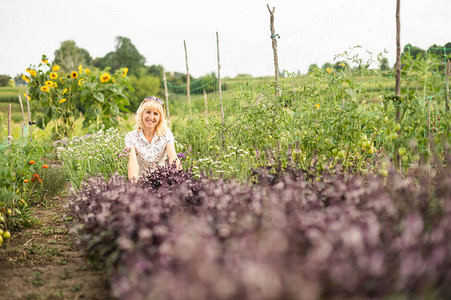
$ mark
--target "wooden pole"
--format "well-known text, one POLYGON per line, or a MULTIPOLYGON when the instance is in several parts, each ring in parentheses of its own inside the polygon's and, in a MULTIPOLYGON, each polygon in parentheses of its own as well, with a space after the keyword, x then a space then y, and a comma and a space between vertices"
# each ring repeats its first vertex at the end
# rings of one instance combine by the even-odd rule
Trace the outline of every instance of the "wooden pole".
POLYGON ((446 70, 445 74, 446 86, 446 100, 445 104, 446 110, 449 114, 450 109, 449 104, 450 99, 449 92, 449 78, 451 75, 451 60, 449 59, 447 59, 446 70))
POLYGON ((205 109, 205 117, 206 125, 208 125, 208 111, 207 96, 205 89, 203 91, 204 95, 205 109))
MULTIPOLYGON (((449 78, 451 75, 451 60, 447 59, 445 75, 446 89, 445 108, 446 112, 446 116, 449 116, 450 109, 449 104, 450 99, 449 94, 449 78)), ((446 134, 444 137, 444 139, 447 139, 449 135, 449 120, 450 119, 446 120, 446 134)), ((445 141, 446 152, 448 155, 449 151, 449 146, 447 142, 445 141)))
POLYGON ((24 132, 26 121, 23 107, 23 103, 22 102, 20 93, 18 94, 19 100, 22 116, 22 137, 24 136, 24 132))
MULTIPOLYGON (((400 103, 401 99, 401 54, 400 31, 400 0, 397 0, 396 11, 396 67, 395 88, 395 92, 396 110, 396 114, 395 118, 397 123, 400 123, 401 115, 401 107, 400 103)), ((395 165, 399 168, 401 167, 401 161, 399 153, 399 145, 395 145, 394 154, 395 165)), ((399 137, 401 133, 401 129, 398 133, 399 137)))
POLYGON ((275 75, 276 91, 275 93, 277 98, 279 95, 279 69, 278 63, 277 42, 277 38, 281 38, 280 37, 279 35, 275 33, 274 21, 274 17, 275 7, 273 7, 272 11, 267 3, 267 7, 270 14, 270 29, 271 33, 272 45, 274 56, 275 75))
POLYGON ((224 114, 222 96, 222 92, 221 75, 220 71, 221 67, 220 62, 219 41, 219 39, 218 32, 216 32, 217 48, 217 53, 218 71, 218 86, 219 94, 220 106, 221 116, 222 126, 224 126, 224 114))
POLYGON ((28 94, 28 88, 26 91, 26 100, 27 104, 28 120, 29 120, 28 124, 31 125, 31 114, 28 94))
POLYGON ((10 128, 11 122, 11 102, 8 107, 8 115, 7 128, 8 134, 7 138, 9 143, 10 146, 11 144, 12 137, 11 134, 11 126, 10 128))
POLYGON ((191 119, 191 107, 190 90, 190 77, 188 63, 188 58, 187 53, 186 42, 184 39, 185 60, 186 61, 187 79, 187 93, 189 108, 189 115, 191 119))
POLYGON ((400 97, 401 93, 401 86, 400 82, 401 78, 401 54, 400 33, 400 0, 397 0, 396 13, 396 68, 395 89, 395 93, 396 97, 400 97))
POLYGON ((165 70, 163 66, 163 78, 165 93, 166 110, 167 120, 168 124, 170 124, 170 119, 169 102, 169 97, 167 85, 167 80, 165 70))

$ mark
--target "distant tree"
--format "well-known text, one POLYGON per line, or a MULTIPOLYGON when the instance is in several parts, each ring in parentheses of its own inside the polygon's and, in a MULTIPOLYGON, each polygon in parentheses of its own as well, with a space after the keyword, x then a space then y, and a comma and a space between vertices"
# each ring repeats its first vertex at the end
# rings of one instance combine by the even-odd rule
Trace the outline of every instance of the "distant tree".
POLYGON ((426 53, 426 51, 418 47, 414 46, 413 47, 410 43, 406 45, 405 44, 402 54, 403 57, 406 54, 410 54, 413 58, 417 58, 424 57, 426 53))
POLYGON ((311 64, 308 69, 308 73, 311 73, 318 69, 319 69, 319 68, 317 64, 311 64))
POLYGON ((80 48, 76 45, 75 41, 71 40, 68 40, 61 42, 61 47, 54 52, 55 58, 54 63, 59 65, 63 71, 69 72, 75 69, 80 65, 89 66, 92 62, 92 58, 87 50, 80 48))
POLYGON ((18 74, 14 77, 14 81, 16 86, 23 86, 27 84, 27 82, 23 80, 22 76, 26 74, 21 73, 19 74, 18 74))
POLYGON ((0 74, 0 85, 1 87, 5 87, 8 86, 9 82, 9 80, 12 78, 8 75, 4 75, 0 74))
POLYGON ((163 66, 159 65, 152 65, 148 67, 147 68, 147 74, 153 76, 161 78, 163 78, 163 66))
POLYGON ((104 69, 108 67, 111 68, 111 73, 118 69, 126 67, 130 70, 127 72, 131 75, 136 75, 137 77, 140 73, 140 69, 145 69, 145 57, 140 54, 129 38, 118 36, 117 35, 116 40, 115 51, 107 53, 104 57, 95 59, 93 62, 94 66, 99 68, 104 69))
POLYGON ((340 71, 345 70, 348 66, 347 62, 345 61, 337 61, 333 66, 333 67, 336 71, 340 71))
POLYGON ((325 62, 321 68, 322 70, 326 70, 327 68, 331 68, 332 70, 333 66, 330 62, 326 62, 326 64, 325 62))
POLYGON ((389 63, 387 58, 385 57, 383 57, 379 59, 379 69, 382 71, 386 71, 390 69, 389 63))
POLYGON ((130 100, 130 106, 127 108, 131 111, 136 111, 139 105, 144 98, 148 96, 158 96, 160 91, 161 79, 158 77, 148 75, 144 76, 137 77, 131 74, 130 79, 130 84, 134 87, 135 91, 131 93, 130 100))

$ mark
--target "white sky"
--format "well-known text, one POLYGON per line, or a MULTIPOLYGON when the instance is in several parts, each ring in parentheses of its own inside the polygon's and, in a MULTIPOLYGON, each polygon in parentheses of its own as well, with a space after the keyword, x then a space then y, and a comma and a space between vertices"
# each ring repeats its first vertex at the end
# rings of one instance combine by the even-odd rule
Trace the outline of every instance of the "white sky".
MULTIPOLYGON (((275 28, 280 37, 278 41, 279 65, 281 70, 306 73, 309 65, 315 63, 321 66, 325 61, 333 62, 334 57, 358 44, 375 55, 385 50, 391 66, 395 61, 395 20, 396 0, 281 0, 277 1, 239 0, 216 1, 212 0, 161 0, 157 1, 121 0, 82 0, 74 1, 52 0, 0 0, 0 74, 16 75, 23 72, 31 64, 37 64, 44 53, 52 60, 62 41, 74 40, 78 47, 85 48, 94 59, 114 50, 116 36, 121 35, 129 38, 141 54, 145 56, 147 65, 158 64, 163 65, 167 71, 186 72, 183 42, 186 39, 190 73, 197 77, 213 71, 217 73, 216 32, 219 32, 221 68, 221 76, 234 76, 240 73, 259 75, 274 75, 273 57, 270 37, 269 14, 266 3, 275 8, 275 28)), ((433 44, 442 45, 451 41, 451 0, 401 0, 401 47, 408 43, 425 49, 433 44)))

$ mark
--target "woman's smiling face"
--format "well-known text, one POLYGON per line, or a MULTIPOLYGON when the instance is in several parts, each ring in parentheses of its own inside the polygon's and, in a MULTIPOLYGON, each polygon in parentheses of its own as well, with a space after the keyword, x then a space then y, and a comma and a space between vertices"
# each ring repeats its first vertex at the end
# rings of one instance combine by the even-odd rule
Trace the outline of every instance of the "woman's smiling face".
POLYGON ((155 128, 158 124, 160 120, 161 117, 159 112, 157 110, 153 109, 149 109, 145 111, 144 112, 142 116, 142 122, 145 128, 155 128))

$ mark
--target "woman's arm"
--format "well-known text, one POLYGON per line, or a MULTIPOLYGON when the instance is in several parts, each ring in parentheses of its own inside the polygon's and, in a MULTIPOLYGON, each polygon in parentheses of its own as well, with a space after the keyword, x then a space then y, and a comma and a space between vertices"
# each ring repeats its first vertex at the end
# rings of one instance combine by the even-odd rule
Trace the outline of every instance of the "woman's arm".
POLYGON ((128 168, 128 177, 131 182, 136 182, 139 176, 139 169, 138 162, 137 160, 135 147, 132 146, 129 153, 128 168))
POLYGON ((182 170, 182 167, 180 162, 176 154, 176 152, 174 142, 169 142, 171 143, 167 143, 166 148, 167 154, 169 159, 169 163, 172 164, 175 162, 177 169, 178 170, 182 170))

